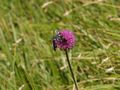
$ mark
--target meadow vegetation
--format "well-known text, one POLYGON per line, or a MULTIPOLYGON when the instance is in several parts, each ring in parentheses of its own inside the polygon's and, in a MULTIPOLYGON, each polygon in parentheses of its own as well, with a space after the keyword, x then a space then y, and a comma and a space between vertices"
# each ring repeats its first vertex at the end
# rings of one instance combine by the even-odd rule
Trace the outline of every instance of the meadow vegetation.
POLYGON ((69 53, 70 58, 76 79, 80 90, 120 90, 120 0, 0 0, 0 90, 73 90, 73 86, 74 84, 71 77, 64 53, 58 49, 55 52, 53 49, 51 40, 53 37, 56 29, 68 29, 74 32, 76 36, 76 45, 69 53))

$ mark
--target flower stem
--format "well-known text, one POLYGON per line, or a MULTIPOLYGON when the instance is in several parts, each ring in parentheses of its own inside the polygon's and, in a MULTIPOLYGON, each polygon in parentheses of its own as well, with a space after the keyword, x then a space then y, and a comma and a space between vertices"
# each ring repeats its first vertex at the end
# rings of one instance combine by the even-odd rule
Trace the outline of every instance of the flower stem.
POLYGON ((71 66, 68 54, 67 50, 65 50, 65 52, 67 60, 71 74, 75 85, 76 90, 78 90, 77 82, 76 82, 72 68, 72 66, 71 66))

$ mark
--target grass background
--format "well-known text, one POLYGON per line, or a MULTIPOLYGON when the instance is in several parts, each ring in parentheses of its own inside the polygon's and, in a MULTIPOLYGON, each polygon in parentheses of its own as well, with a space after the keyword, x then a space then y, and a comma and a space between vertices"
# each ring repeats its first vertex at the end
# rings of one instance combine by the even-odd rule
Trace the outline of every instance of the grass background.
POLYGON ((80 90, 120 90, 120 0, 0 0, 0 90, 73 90, 73 83, 70 72, 65 59, 64 53, 58 49, 54 52, 51 44, 51 40, 53 36, 56 29, 70 29, 75 33, 77 42, 75 47, 69 52, 69 54, 74 71, 80 90))

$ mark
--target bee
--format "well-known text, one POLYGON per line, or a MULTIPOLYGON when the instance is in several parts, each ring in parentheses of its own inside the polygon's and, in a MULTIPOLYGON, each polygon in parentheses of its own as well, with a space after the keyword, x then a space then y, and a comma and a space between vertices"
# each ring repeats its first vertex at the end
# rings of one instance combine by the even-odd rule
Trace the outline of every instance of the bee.
POLYGON ((56 31, 56 37, 55 35, 52 39, 52 44, 54 51, 56 51, 57 45, 56 41, 57 43, 57 41, 61 41, 61 34, 60 36, 59 31, 56 31))
POLYGON ((56 35, 54 36, 52 40, 52 45, 55 52, 57 47, 57 42, 63 42, 61 43, 65 42, 66 42, 66 41, 62 35, 61 37, 61 33, 60 35, 59 31, 56 31, 56 35))

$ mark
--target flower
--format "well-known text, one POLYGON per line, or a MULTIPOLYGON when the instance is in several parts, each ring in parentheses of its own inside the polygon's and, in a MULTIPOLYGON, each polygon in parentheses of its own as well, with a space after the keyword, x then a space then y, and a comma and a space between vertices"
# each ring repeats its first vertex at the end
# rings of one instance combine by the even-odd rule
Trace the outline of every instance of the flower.
POLYGON ((57 47, 63 50, 71 49, 75 44, 75 37, 73 33, 74 32, 72 32, 68 30, 61 30, 63 31, 59 31, 54 38, 53 41, 55 48, 56 50, 57 47))

